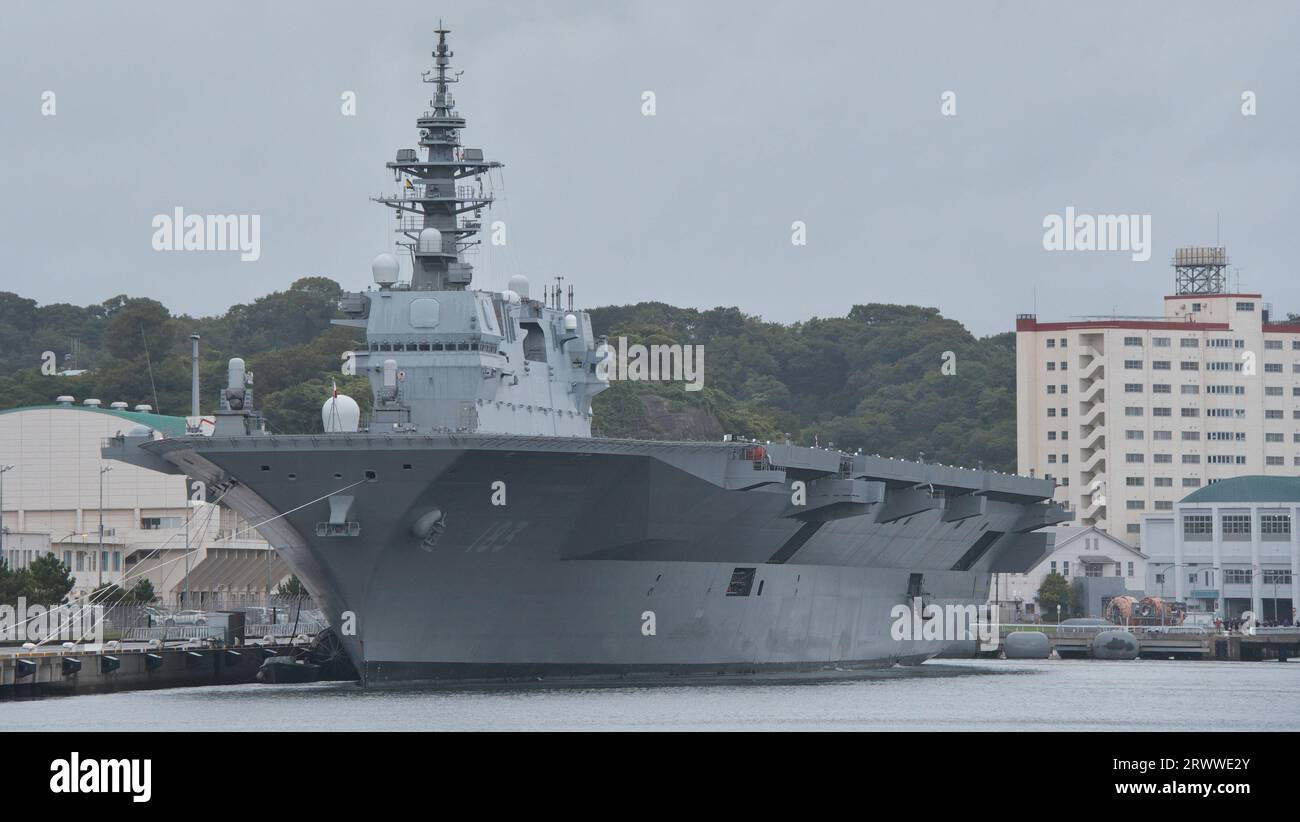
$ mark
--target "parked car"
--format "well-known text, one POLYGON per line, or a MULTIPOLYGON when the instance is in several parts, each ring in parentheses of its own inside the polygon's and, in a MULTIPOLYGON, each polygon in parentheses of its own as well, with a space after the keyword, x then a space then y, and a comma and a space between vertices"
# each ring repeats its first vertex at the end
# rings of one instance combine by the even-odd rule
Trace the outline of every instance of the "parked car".
POLYGON ((206 626, 208 622, 205 612, 196 610, 181 610, 163 617, 162 622, 163 625, 169 627, 190 625, 195 626, 206 626))

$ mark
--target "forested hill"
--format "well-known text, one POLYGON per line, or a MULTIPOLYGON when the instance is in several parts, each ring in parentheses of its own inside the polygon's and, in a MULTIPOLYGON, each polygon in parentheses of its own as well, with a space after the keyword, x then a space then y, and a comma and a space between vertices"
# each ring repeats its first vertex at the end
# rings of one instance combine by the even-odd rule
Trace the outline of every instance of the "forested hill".
MULTIPOLYGON (((704 346, 704 390, 688 393, 680 383, 615 382, 594 403, 599 436, 714 439, 728 433, 767 440, 783 437, 911 459, 923 453, 928 461, 1011 470, 1015 457, 1014 333, 976 339, 962 325, 930 308, 875 304, 852 306, 844 317, 813 319, 791 325, 767 322, 733 308, 683 309, 656 302, 591 309, 597 333, 630 343, 704 346), (944 373, 945 352, 952 352, 948 372, 944 373)), ((189 334, 202 335, 203 412, 212 411, 228 357, 243 356, 255 376, 255 396, 274 431, 318 431, 320 405, 334 380, 368 410, 370 392, 364 380, 340 375, 340 354, 361 340, 358 330, 329 326, 341 288, 331 280, 314 276, 217 317, 174 316, 156 300, 119 296, 95 306, 45 305, 0 291, 0 409, 48 403, 61 394, 154 405, 161 413, 183 415, 189 408, 189 334), (46 376, 41 373, 42 353, 56 351, 59 370, 88 370, 80 376, 46 376)))

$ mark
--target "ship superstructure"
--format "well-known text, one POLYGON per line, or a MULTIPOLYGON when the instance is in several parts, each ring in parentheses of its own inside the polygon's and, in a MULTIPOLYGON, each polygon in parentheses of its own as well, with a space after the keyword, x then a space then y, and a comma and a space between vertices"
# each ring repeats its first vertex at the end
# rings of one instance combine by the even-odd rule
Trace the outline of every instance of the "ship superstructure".
POLYGON ((411 276, 403 283, 397 255, 381 254, 371 265, 376 287, 343 298, 343 323, 366 328, 366 348, 353 361, 372 381, 375 411, 365 427, 327 410, 324 433, 269 435, 261 431, 239 368, 233 368, 212 435, 162 438, 146 430, 119 437, 104 448, 108 456, 188 475, 255 524, 317 598, 367 683, 499 677, 809 671, 923 661, 953 645, 951 639, 890 636, 896 606, 982 604, 992 572, 1027 570, 1051 545, 1042 528, 1067 519, 1049 481, 783 444, 637 441, 591 438, 591 399, 606 386, 599 364, 605 354, 588 318, 558 286, 536 300, 522 276, 501 292, 473 290, 470 258, 493 195, 478 180, 500 165, 460 145, 465 122, 454 106, 447 29, 438 28, 431 109, 418 119, 420 149, 403 149, 389 165, 399 190, 375 199, 394 210, 399 254, 410 258, 411 276))

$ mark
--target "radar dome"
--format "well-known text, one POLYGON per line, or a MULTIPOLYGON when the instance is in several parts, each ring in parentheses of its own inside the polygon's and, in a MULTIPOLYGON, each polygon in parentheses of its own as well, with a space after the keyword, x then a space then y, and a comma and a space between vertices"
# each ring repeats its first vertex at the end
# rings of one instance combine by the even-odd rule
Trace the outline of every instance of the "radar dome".
POLYGON ((130 429, 127 433, 128 436, 135 437, 148 436, 152 437, 153 433, 153 429, 148 426, 142 425, 136 425, 130 429))
POLYGON ((424 252, 437 253, 442 251, 442 237, 441 232, 434 228, 430 227, 423 228, 418 237, 417 253, 424 252))
POLYGON ((396 284, 400 267, 396 257, 388 253, 381 253, 372 260, 372 274, 375 283, 382 286, 396 284))
POLYGON ((515 292, 522 299, 529 299, 529 281, 527 277, 523 275, 513 275, 508 282, 508 290, 515 292))
POLYGON ((576 315, 570 313, 565 315, 563 322, 563 326, 565 331, 570 333, 576 331, 578 327, 578 321, 576 315))
POLYGON ((520 302, 520 297, 518 293, 512 290, 507 290, 502 293, 503 300, 512 305, 518 305, 520 302))
POLYGON ((360 410, 356 401, 347 395, 338 394, 327 399, 322 408, 322 419, 325 433, 357 432, 359 427, 360 410))

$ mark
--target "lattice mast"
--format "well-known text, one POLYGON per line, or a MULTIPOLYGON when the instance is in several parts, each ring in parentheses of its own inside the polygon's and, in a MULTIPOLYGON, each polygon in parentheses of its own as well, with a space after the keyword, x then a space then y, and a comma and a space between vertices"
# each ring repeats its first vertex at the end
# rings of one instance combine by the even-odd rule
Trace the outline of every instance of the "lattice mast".
POLYGON ((430 109, 417 118, 423 160, 416 149, 399 149, 395 161, 386 164, 400 185, 397 194, 379 196, 372 199, 395 210, 397 243, 409 252, 413 266, 411 290, 465 290, 472 281, 472 265, 465 260, 465 253, 479 244, 483 210, 494 202, 492 192, 484 188, 483 174, 503 164, 484 160, 482 149, 462 148, 460 134, 467 121, 459 115, 449 85, 458 83, 462 72, 450 73, 450 61, 454 54, 447 45, 447 30, 439 23, 433 70, 422 73, 423 82, 435 85, 430 109))

